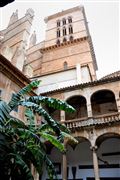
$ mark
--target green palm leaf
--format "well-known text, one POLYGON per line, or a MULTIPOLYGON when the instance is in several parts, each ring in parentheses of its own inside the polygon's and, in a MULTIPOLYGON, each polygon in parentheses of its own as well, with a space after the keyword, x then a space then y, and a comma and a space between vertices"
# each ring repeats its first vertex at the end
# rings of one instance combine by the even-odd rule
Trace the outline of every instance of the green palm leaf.
POLYGON ((28 108, 26 108, 25 113, 26 118, 27 118, 29 128, 32 132, 32 129, 34 132, 35 120, 35 116, 32 110, 28 108))
POLYGON ((6 102, 2 101, 0 101, 0 123, 4 123, 6 119, 8 119, 10 117, 9 112, 10 114, 10 109, 6 102))
POLYGON ((3 174, 3 179, 17 179, 19 176, 24 179, 29 180, 34 180, 30 170, 30 165, 31 163, 41 176, 43 169, 44 162, 48 171, 49 179, 53 180, 53 178, 57 179, 57 178, 54 166, 46 154, 46 147, 44 142, 48 141, 58 148, 61 152, 65 152, 64 145, 59 142, 63 142, 63 138, 68 138, 73 141, 76 142, 76 141, 70 134, 69 130, 63 125, 56 121, 45 111, 41 105, 47 104, 50 108, 51 107, 55 109, 64 110, 68 112, 74 112, 74 108, 67 104, 66 102, 52 98, 40 96, 26 97, 24 96, 31 92, 34 88, 39 86, 40 81, 35 80, 28 85, 22 89, 16 94, 15 93, 8 104, 3 101, 0 101, 0 164, 2 164, 2 168, 0 170, 3 174), (29 124, 26 124, 18 119, 10 115, 10 113, 13 109, 20 105, 26 107, 25 115, 29 124), (46 122, 44 125, 40 125, 35 128, 35 118, 36 114, 43 116, 46 122))
POLYGON ((22 169, 26 176, 26 179, 29 180, 34 180, 33 175, 32 177, 31 171, 28 166, 21 157, 20 155, 11 153, 10 152, 9 156, 13 157, 15 162, 18 167, 20 167, 20 169, 22 169))
POLYGON ((12 111, 16 106, 17 108, 18 103, 23 97, 24 95, 29 93, 30 92, 35 88, 39 86, 40 82, 41 81, 36 80, 32 82, 28 85, 22 89, 17 93, 13 95, 13 96, 8 104, 8 105, 11 109, 12 111))
POLYGON ((51 117, 43 108, 36 104, 31 102, 22 101, 21 100, 19 104, 26 107, 31 108, 33 108, 31 109, 35 112, 39 114, 38 115, 45 117, 44 118, 52 129, 54 130, 57 135, 57 136, 61 136, 61 132, 55 120, 54 121, 51 117))
POLYGON ((73 136, 67 133, 62 131, 63 138, 64 137, 68 139, 68 140, 72 141, 72 142, 77 144, 78 142, 73 136))
POLYGON ((28 97, 27 101, 30 102, 36 103, 36 104, 40 105, 42 102, 42 104, 46 104, 50 107, 53 107, 54 109, 65 110, 67 112, 74 112, 75 110, 72 106, 68 104, 64 101, 57 99, 52 98, 43 96, 31 96, 33 97, 28 97))
POLYGON ((56 137, 45 132, 41 132, 43 133, 39 133, 41 137, 48 141, 56 147, 62 152, 65 151, 64 145, 58 141, 58 139, 56 137))

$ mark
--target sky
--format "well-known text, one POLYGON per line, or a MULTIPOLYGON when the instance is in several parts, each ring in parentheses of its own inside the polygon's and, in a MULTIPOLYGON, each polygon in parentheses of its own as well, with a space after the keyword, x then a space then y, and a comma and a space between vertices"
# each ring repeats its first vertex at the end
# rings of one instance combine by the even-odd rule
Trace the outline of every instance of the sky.
POLYGON ((32 8, 35 12, 35 15, 32 28, 31 31, 32 33, 35 29, 36 30, 37 36, 37 42, 43 41, 45 38, 45 33, 46 25, 44 21, 44 18, 48 16, 61 11, 67 9, 77 6, 83 5, 85 9, 86 14, 90 32, 93 42, 94 49, 98 66, 97 77, 100 78, 106 75, 116 71, 120 69, 119 48, 119 0, 113 0, 115 1, 109 0, 110 1, 100 0, 102 1, 96 0, 93 1, 89 0, 80 0, 82 1, 76 0, 43 0, 45 1, 39 0, 16 0, 16 1, 0 9, 0 30, 4 29, 7 27, 9 20, 10 17, 15 10, 18 9, 18 14, 20 19, 25 13, 28 8, 32 8))

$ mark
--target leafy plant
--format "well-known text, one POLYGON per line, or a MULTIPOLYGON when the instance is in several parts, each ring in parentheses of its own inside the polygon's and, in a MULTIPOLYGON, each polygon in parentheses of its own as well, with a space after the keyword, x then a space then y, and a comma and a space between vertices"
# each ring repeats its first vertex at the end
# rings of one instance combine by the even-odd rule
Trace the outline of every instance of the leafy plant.
POLYGON ((63 125, 53 119, 43 107, 44 104, 46 104, 50 107, 52 107, 60 110, 64 110, 68 112, 75 112, 74 108, 63 101, 41 96, 32 96, 28 97, 27 95, 35 88, 39 86, 40 81, 33 81, 28 85, 12 96, 11 100, 7 103, 1 100, 0 101, 0 175, 1 179, 12 180, 22 180, 20 179, 29 180, 33 180, 34 176, 31 171, 31 167, 34 167, 39 175, 41 175, 43 170, 43 166, 45 162, 49 177, 51 180, 55 177, 57 180, 57 176, 52 163, 48 157, 46 153, 46 149, 45 142, 48 141, 52 144, 62 152, 66 151, 65 150, 63 142, 65 137, 70 139, 76 143, 78 142, 70 135, 69 130, 63 125), (25 114, 27 121, 27 123, 16 118, 11 116, 11 112, 19 105, 25 107, 25 114), (36 114, 43 117, 46 122, 42 125, 35 126, 35 120, 36 114))

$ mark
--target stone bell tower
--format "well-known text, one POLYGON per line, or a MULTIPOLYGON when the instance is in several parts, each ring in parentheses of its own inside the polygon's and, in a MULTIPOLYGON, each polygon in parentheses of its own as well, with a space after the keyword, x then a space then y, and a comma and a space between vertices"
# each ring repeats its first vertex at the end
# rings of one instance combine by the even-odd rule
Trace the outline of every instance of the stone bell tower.
POLYGON ((47 27, 46 30, 45 41, 39 44, 28 49, 27 54, 27 61, 26 65, 31 65, 33 69, 33 78, 39 77, 42 81, 41 86, 41 92, 45 90, 45 91, 49 91, 70 86, 87 82, 92 81, 96 79, 96 75, 97 65, 95 56, 92 42, 88 27, 86 18, 84 8, 83 6, 78 6, 73 8, 65 10, 49 16, 45 18, 45 22, 47 27))
POLYGON ((46 35, 45 40, 45 48, 43 48, 43 53, 53 51, 54 53, 52 60, 50 61, 53 65, 52 69, 58 69, 58 70, 63 68, 68 69, 66 70, 77 67, 76 68, 78 72, 78 76, 79 74, 80 76, 82 69, 84 74, 86 72, 88 67, 88 72, 92 81, 96 79, 96 75, 95 71, 97 70, 97 66, 93 48, 91 38, 89 31, 85 14, 84 7, 80 6, 78 6, 55 14, 45 18, 45 22, 47 23, 46 35), (85 71, 85 66, 87 67, 85 71))
POLYGON ((24 63, 26 56, 26 50, 27 42, 30 34, 31 24, 32 26, 32 21, 34 16, 34 12, 32 9, 28 9, 26 12, 25 16, 19 19, 18 18, 18 10, 17 10, 11 15, 8 26, 5 30, 2 31, 2 38, 3 36, 1 43, 1 54, 3 54, 8 60, 20 70, 21 70, 22 72, 24 63))

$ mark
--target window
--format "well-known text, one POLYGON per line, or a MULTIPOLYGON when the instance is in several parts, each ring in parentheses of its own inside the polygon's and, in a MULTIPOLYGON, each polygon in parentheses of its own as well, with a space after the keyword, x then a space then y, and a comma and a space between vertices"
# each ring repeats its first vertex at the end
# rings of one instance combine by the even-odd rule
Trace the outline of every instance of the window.
POLYGON ((67 28, 63 27, 63 36, 65 36, 67 34, 66 29, 67 28))
POLYGON ((60 20, 58 20, 57 23, 57 27, 60 27, 60 20))
POLYGON ((57 37, 60 37, 60 29, 57 29, 57 37))
POLYGON ((68 23, 72 23, 72 18, 70 17, 68 17, 68 23))
POLYGON ((60 45, 60 41, 61 40, 57 39, 56 44, 59 45, 60 45))
POLYGON ((66 19, 65 18, 62 20, 64 26, 65 24, 66 26, 66 19))
POLYGON ((70 24, 69 29, 69 34, 73 34, 73 28, 70 24))
POLYGON ((64 42, 68 41, 67 40, 64 36, 63 41, 64 42))
POLYGON ((68 65, 66 61, 65 61, 63 65, 64 66, 64 70, 67 70, 68 69, 68 65))
POLYGON ((69 39, 71 41, 73 41, 73 36, 70 36, 69 39))

